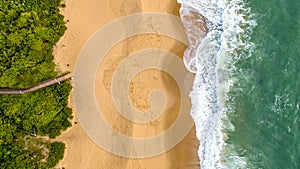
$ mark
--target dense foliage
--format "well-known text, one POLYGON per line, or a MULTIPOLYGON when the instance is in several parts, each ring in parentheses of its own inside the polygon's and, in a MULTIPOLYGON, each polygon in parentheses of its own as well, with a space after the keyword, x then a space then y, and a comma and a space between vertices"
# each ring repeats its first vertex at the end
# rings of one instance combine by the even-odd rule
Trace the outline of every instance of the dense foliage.
MULTIPOLYGON (((67 101, 71 86, 67 81, 35 92, 22 95, 0 95, 0 168, 49 168, 54 167, 63 156, 65 145, 62 143, 47 141, 39 136, 47 136, 54 138, 71 125, 69 121, 72 113, 70 108, 67 108, 67 101), (38 137, 31 137, 23 131, 32 131, 32 126, 36 126, 38 137)), ((57 76, 57 74, 54 70, 55 66, 53 62, 53 47, 64 33, 66 29, 63 17, 59 12, 59 7, 63 6, 59 0, 0 0, 0 88, 25 88, 42 81, 57 76)))
POLYGON ((50 153, 47 160, 47 165, 50 167, 55 167, 55 166, 63 157, 64 152, 65 144, 60 142, 55 142, 50 145, 50 153))

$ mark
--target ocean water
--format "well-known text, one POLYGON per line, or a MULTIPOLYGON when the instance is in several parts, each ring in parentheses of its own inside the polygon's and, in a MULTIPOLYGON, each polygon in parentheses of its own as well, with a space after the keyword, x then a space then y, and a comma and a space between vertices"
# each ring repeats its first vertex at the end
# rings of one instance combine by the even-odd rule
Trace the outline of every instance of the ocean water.
POLYGON ((300 168, 300 0, 178 0, 182 5, 180 12, 190 43, 190 48, 185 52, 184 61, 187 69, 196 74, 193 89, 190 94, 192 105, 191 114, 194 120, 200 145, 198 153, 202 169, 227 168, 239 168, 296 169, 300 168), (205 25, 205 29, 199 29, 200 24, 205 25), (195 17, 195 11, 199 15, 204 17, 195 17), (208 31, 203 37, 204 30, 208 31))

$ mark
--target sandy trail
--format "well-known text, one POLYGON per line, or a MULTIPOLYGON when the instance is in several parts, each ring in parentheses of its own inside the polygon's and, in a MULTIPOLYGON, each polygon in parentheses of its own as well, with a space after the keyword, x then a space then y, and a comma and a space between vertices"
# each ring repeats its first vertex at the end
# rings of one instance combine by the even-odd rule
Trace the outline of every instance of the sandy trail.
MULTIPOLYGON (((139 73, 133 80, 130 86, 130 97, 133 103, 138 109, 143 110, 149 108, 149 101, 146 96, 150 92, 155 88, 159 88, 167 94, 167 111, 161 116, 159 120, 148 124, 140 124, 132 123, 119 115, 114 107, 111 97, 109 87, 111 83, 112 76, 116 69, 116 65, 122 61, 129 54, 147 48, 156 48, 168 50, 180 57, 186 48, 185 45, 171 38, 158 35, 139 35, 127 39, 112 48, 101 63, 97 72, 96 87, 96 93, 97 100, 108 123, 121 133, 136 137, 148 137, 156 135, 160 133, 170 126, 177 116, 176 112, 179 108, 180 98, 177 84, 174 81, 169 75, 157 70, 150 70, 139 73), (149 76, 155 77, 149 81, 149 76)), ((67 71, 74 72, 76 61, 83 46, 90 36, 103 26, 118 18, 129 14, 145 12, 160 12, 172 14, 178 16, 179 4, 174 0, 167 0, 163 1, 155 0, 117 0, 113 1, 105 0, 94 0, 76 1, 66 0, 66 8, 61 10, 64 15, 67 22, 67 30, 65 34, 58 43, 54 53, 56 62, 58 66, 58 70, 63 72, 67 71)), ((96 145, 86 134, 78 121, 73 104, 72 96, 70 96, 69 106, 73 108, 74 113, 73 126, 61 135, 58 140, 66 143, 67 147, 64 159, 59 163, 58 168, 64 167, 68 169, 91 169, 95 168, 112 169, 169 169, 180 168, 193 169, 199 168, 199 161, 197 156, 198 142, 195 136, 195 129, 193 128, 183 141, 171 150, 158 156, 142 159, 130 159, 117 156, 105 151, 96 145)))

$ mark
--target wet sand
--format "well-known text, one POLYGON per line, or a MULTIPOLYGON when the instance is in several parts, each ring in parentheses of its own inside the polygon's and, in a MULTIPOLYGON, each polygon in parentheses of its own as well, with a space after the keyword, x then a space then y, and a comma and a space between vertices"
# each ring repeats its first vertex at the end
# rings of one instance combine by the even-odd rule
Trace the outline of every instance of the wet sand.
MULTIPOLYGON (((129 96, 133 104, 137 109, 142 110, 148 109, 150 105, 147 95, 154 89, 158 88, 166 93, 167 99, 167 109, 164 113, 157 121, 147 124, 139 124, 130 122, 119 115, 113 105, 109 88, 111 84, 112 76, 116 69, 116 65, 119 63, 131 53, 147 48, 155 48, 164 49, 182 57, 186 46, 180 42, 164 36, 149 34, 135 36, 127 39, 118 44, 111 49, 100 64, 96 77, 96 95, 98 104, 106 120, 116 130, 123 134, 135 137, 150 137, 161 133, 172 124, 177 116, 180 100, 179 89, 173 78, 167 74, 157 70, 149 70, 139 73, 131 82, 129 96)), ((61 10, 65 17, 68 29, 57 45, 54 53, 58 71, 64 72, 67 71, 74 72, 76 61, 83 46, 90 36, 103 26, 108 23, 123 16, 135 13, 148 12, 162 12, 177 15, 180 7, 175 0, 166 0, 162 2, 157 0, 146 0, 142 1, 132 0, 118 0, 114 1, 104 0, 95 0, 77 1, 65 0, 66 8, 61 10)), ((59 164, 56 168, 79 169, 92 168, 115 169, 172 169, 176 168, 183 169, 194 169, 199 168, 199 161, 197 156, 198 146, 198 142, 195 136, 195 128, 193 128, 183 141, 174 148, 167 152, 158 156, 142 159, 137 159, 123 158, 112 154, 103 150, 88 137, 83 130, 77 118, 71 95, 69 105, 73 109, 74 113, 73 126, 61 135, 57 140, 65 142, 67 147, 64 159, 59 164)))

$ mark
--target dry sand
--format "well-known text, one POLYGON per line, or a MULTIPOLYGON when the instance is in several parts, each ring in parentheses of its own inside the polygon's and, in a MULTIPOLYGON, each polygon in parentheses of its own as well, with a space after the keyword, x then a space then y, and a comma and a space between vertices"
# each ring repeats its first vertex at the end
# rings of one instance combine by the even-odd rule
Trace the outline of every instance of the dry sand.
MULTIPOLYGON (((111 84, 111 80, 117 64, 121 62, 129 54, 150 47, 164 49, 172 52, 178 56, 182 56, 186 46, 178 41, 167 37, 156 35, 139 35, 125 40, 112 48, 103 60, 97 73, 96 86, 97 86, 96 93, 102 92, 96 95, 98 103, 108 123, 121 133, 136 137, 148 137, 156 135, 162 132, 172 124, 177 116, 176 112, 179 110, 180 96, 178 87, 174 80, 169 75, 157 70, 149 70, 139 73, 133 80, 130 86, 130 97, 133 104, 137 108, 141 110, 146 110, 150 105, 147 96, 153 89, 158 88, 165 92, 168 100, 166 112, 156 121, 145 125, 132 123, 119 115, 114 107, 109 90, 111 84)), ((66 8, 60 10, 65 16, 68 29, 57 45, 54 54, 58 70, 63 72, 67 71, 74 72, 77 58, 84 44, 93 33, 106 24, 118 18, 129 14, 145 12, 162 12, 177 15, 180 7, 175 0, 144 0, 140 1, 136 0, 93 0, 77 1, 65 0, 66 8)), ((136 159, 122 158, 105 151, 95 144, 89 138, 85 133, 80 125, 76 116, 76 110, 73 108, 74 113, 73 126, 61 135, 57 140, 65 142, 67 146, 65 157, 56 168, 79 169, 161 169, 194 169, 199 168, 199 161, 197 156, 198 142, 195 136, 195 128, 193 128, 183 141, 171 150, 161 155, 149 158, 141 159, 136 159)), ((69 106, 74 108, 71 95, 69 106)))

